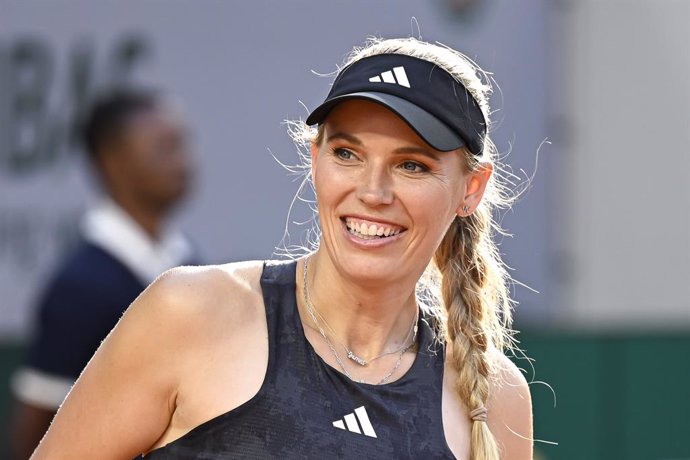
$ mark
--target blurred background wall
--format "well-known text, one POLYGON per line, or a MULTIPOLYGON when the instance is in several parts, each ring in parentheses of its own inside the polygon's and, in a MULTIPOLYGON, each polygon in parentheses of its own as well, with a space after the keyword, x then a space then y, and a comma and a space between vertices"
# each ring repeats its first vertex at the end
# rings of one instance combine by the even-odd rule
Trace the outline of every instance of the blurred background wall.
POLYGON ((178 216, 178 223, 191 236, 208 262, 270 258, 283 239, 287 221, 292 243, 299 243, 303 226, 293 224, 309 214, 304 207, 287 212, 298 185, 276 162, 297 163, 296 151, 285 132, 282 120, 304 118, 326 95, 330 79, 315 75, 332 72, 353 45, 362 44, 366 36, 417 36, 458 48, 495 75, 494 140, 523 188, 533 174, 527 193, 502 220, 513 237, 503 238, 501 247, 515 277, 516 319, 522 345, 536 371, 524 360, 518 362, 534 381, 535 437, 558 444, 536 443, 539 459, 625 459, 690 458, 690 448, 682 440, 689 433, 687 382, 690 377, 690 301, 686 292, 690 274, 690 155, 690 3, 683 0, 428 0, 323 2, 314 0, 276 1, 159 1, 101 0, 22 1, 0 0, 0 378, 0 432, 11 406, 6 380, 22 358, 23 345, 31 333, 32 309, 42 283, 59 256, 73 240, 78 217, 91 202, 95 189, 74 138, 75 123, 89 98, 98 89, 117 82, 134 82, 166 88, 176 96, 192 126, 199 167, 196 193, 178 216))

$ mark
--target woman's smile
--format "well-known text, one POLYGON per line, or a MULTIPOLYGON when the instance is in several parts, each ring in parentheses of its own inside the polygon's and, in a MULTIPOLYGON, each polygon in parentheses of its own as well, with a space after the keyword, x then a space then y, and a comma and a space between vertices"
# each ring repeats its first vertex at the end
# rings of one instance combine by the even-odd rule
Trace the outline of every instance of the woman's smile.
POLYGON ((356 245, 366 248, 376 248, 393 243, 401 238, 406 229, 403 227, 375 220, 350 217, 340 218, 347 233, 350 241, 356 245))
POLYGON ((383 222, 363 219, 359 219, 352 217, 348 217, 343 219, 348 229, 351 233, 364 239, 383 238, 396 235, 406 228, 383 222))

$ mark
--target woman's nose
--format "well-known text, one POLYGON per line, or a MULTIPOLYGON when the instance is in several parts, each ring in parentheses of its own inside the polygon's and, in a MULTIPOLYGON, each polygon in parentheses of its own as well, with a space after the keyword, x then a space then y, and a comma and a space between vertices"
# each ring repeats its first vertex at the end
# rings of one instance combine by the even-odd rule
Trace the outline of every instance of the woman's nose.
POLYGON ((393 200, 392 180, 386 168, 381 166, 369 165, 362 173, 359 179, 360 182, 357 188, 357 196, 360 201, 370 206, 377 206, 391 204, 393 200))

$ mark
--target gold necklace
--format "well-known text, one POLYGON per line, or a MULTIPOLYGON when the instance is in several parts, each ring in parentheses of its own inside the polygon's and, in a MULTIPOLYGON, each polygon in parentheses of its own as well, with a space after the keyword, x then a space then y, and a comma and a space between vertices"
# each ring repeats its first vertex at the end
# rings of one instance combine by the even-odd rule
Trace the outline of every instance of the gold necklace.
MULTIPOLYGON (((367 383, 362 380, 358 380, 354 379, 345 366, 342 360, 317 318, 317 314, 325 324, 333 333, 337 340, 338 338, 331 326, 326 322, 324 317, 318 312, 312 303, 309 294, 307 278, 309 256, 305 260, 303 268, 303 294, 305 305, 312 320, 329 347, 341 369, 346 376, 361 383, 367 383)), ((382 384, 386 382, 400 366, 404 353, 408 351, 415 343, 418 330, 418 321, 419 309, 417 309, 412 326, 406 337, 412 334, 412 342, 408 345, 403 345, 396 350, 383 353, 367 361, 357 356, 346 346, 338 340, 340 345, 347 351, 347 357, 358 364, 364 366, 384 356, 396 353, 400 353, 394 366, 377 384, 382 384)))

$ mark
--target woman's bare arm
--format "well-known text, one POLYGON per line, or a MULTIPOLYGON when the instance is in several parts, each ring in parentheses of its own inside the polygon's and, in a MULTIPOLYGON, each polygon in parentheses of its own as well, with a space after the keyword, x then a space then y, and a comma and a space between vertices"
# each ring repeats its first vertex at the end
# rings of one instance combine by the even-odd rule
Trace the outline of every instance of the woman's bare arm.
POLYGON ((193 348, 202 327, 196 307, 203 296, 202 287, 190 280, 189 269, 175 269, 162 276, 144 291, 130 307, 90 361, 63 404, 51 426, 32 458, 53 460, 81 458, 130 459, 149 449, 166 429, 175 407, 175 400, 187 349, 193 348))
POLYGON ((532 410, 531 397, 528 385, 524 376, 514 363, 502 354, 498 357, 497 365, 499 369, 497 377, 491 384, 489 401, 487 406, 489 415, 488 419, 489 427, 496 439, 501 453, 501 460, 531 460, 533 447, 532 410))

